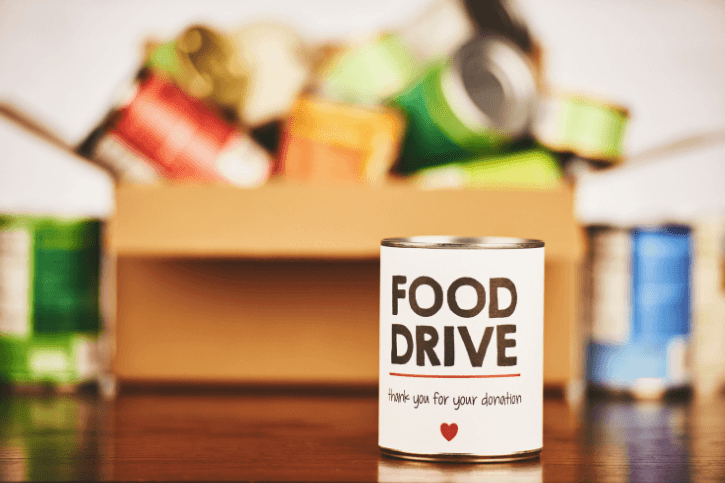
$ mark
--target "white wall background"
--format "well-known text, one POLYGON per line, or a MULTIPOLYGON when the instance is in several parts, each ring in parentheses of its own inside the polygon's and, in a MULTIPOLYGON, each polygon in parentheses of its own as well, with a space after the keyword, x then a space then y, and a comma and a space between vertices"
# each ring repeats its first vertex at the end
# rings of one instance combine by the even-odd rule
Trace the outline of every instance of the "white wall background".
MULTIPOLYGON (((64 0, 0 0, 0 102, 10 103, 56 131, 67 142, 75 146, 103 116, 140 64, 142 42, 150 37, 166 40, 194 21, 229 28, 260 19, 278 19, 298 29, 309 40, 358 36, 374 30, 402 24, 429 4, 430 0, 369 0, 362 2, 347 0, 215 0, 206 2, 183 0, 64 0)), ((725 2, 706 0, 518 0, 519 7, 546 50, 546 70, 551 83, 560 88, 588 93, 627 105, 632 115, 626 146, 627 154, 636 154, 677 139, 725 127, 725 2)), ((12 163, 14 169, 24 169, 0 147, 0 164, 12 163)), ((0 191, 18 189, 0 179, 0 191)), ((714 163, 725 162, 721 152, 712 158, 714 163)))

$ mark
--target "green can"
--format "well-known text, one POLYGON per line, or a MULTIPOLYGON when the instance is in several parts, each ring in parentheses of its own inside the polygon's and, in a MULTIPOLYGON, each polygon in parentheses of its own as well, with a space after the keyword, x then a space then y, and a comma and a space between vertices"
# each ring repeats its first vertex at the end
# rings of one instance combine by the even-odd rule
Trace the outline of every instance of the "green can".
POLYGON ((39 386, 72 387, 94 380, 99 371, 98 356, 98 341, 101 324, 99 288, 100 284, 101 224, 98 220, 83 218, 63 219, 52 217, 21 215, 0 215, 0 380, 13 386, 39 386))
POLYGON ((384 34, 371 41, 352 47, 339 56, 318 87, 318 94, 326 98, 347 103, 367 105, 376 105, 399 93, 414 81, 420 70, 413 53, 401 38, 394 34, 384 34))
POLYGON ((406 174, 422 169, 467 159, 485 154, 500 154, 515 140, 526 135, 535 117, 537 102, 537 88, 534 73, 523 51, 511 42, 501 37, 491 35, 474 39, 461 47, 449 61, 434 64, 408 89, 389 103, 404 112, 408 121, 408 128, 397 168, 398 172, 406 174))

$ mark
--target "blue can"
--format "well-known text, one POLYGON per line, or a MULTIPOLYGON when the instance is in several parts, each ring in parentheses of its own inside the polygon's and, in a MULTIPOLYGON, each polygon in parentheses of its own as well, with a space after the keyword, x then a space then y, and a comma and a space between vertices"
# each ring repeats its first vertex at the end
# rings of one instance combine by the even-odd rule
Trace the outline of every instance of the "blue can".
POLYGON ((690 376, 687 361, 691 313, 691 292, 692 238, 690 227, 672 226, 636 228, 629 230, 613 229, 597 230, 592 233, 590 332, 587 359, 587 376, 590 384, 608 390, 625 391, 642 398, 658 398, 668 390, 688 387, 690 376))

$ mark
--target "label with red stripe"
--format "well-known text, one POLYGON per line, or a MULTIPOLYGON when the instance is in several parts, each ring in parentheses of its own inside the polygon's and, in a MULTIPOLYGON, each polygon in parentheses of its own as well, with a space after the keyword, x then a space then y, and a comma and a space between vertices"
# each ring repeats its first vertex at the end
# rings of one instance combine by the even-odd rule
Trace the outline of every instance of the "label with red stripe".
POLYGON ((179 180, 190 179, 201 181, 218 181, 223 179, 217 169, 216 160, 234 138, 237 129, 227 123, 201 101, 193 97, 161 77, 151 74, 140 82, 136 95, 132 101, 121 110, 119 120, 112 132, 120 137, 141 155, 157 164, 167 178, 179 180))
POLYGON ((504 248, 476 249, 418 248, 381 246, 379 445, 390 450, 421 455, 458 454, 494 457, 539 450, 543 442, 543 312, 544 248, 504 248))

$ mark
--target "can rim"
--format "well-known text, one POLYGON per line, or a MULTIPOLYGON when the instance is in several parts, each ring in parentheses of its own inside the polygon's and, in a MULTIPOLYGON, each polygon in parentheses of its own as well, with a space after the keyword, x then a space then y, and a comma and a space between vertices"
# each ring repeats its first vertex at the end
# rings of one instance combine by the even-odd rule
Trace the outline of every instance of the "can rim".
POLYGON ((452 249, 511 249, 534 248, 543 248, 546 244, 540 240, 509 237, 481 237, 459 236, 416 236, 414 237, 408 237, 386 238, 381 241, 381 246, 400 248, 452 249))
POLYGON ((389 457, 418 461, 435 462, 460 463, 500 463, 529 460, 539 458, 542 451, 543 447, 537 449, 498 455, 479 455, 464 453, 448 453, 426 454, 405 452, 384 447, 379 445, 382 454, 389 457))

